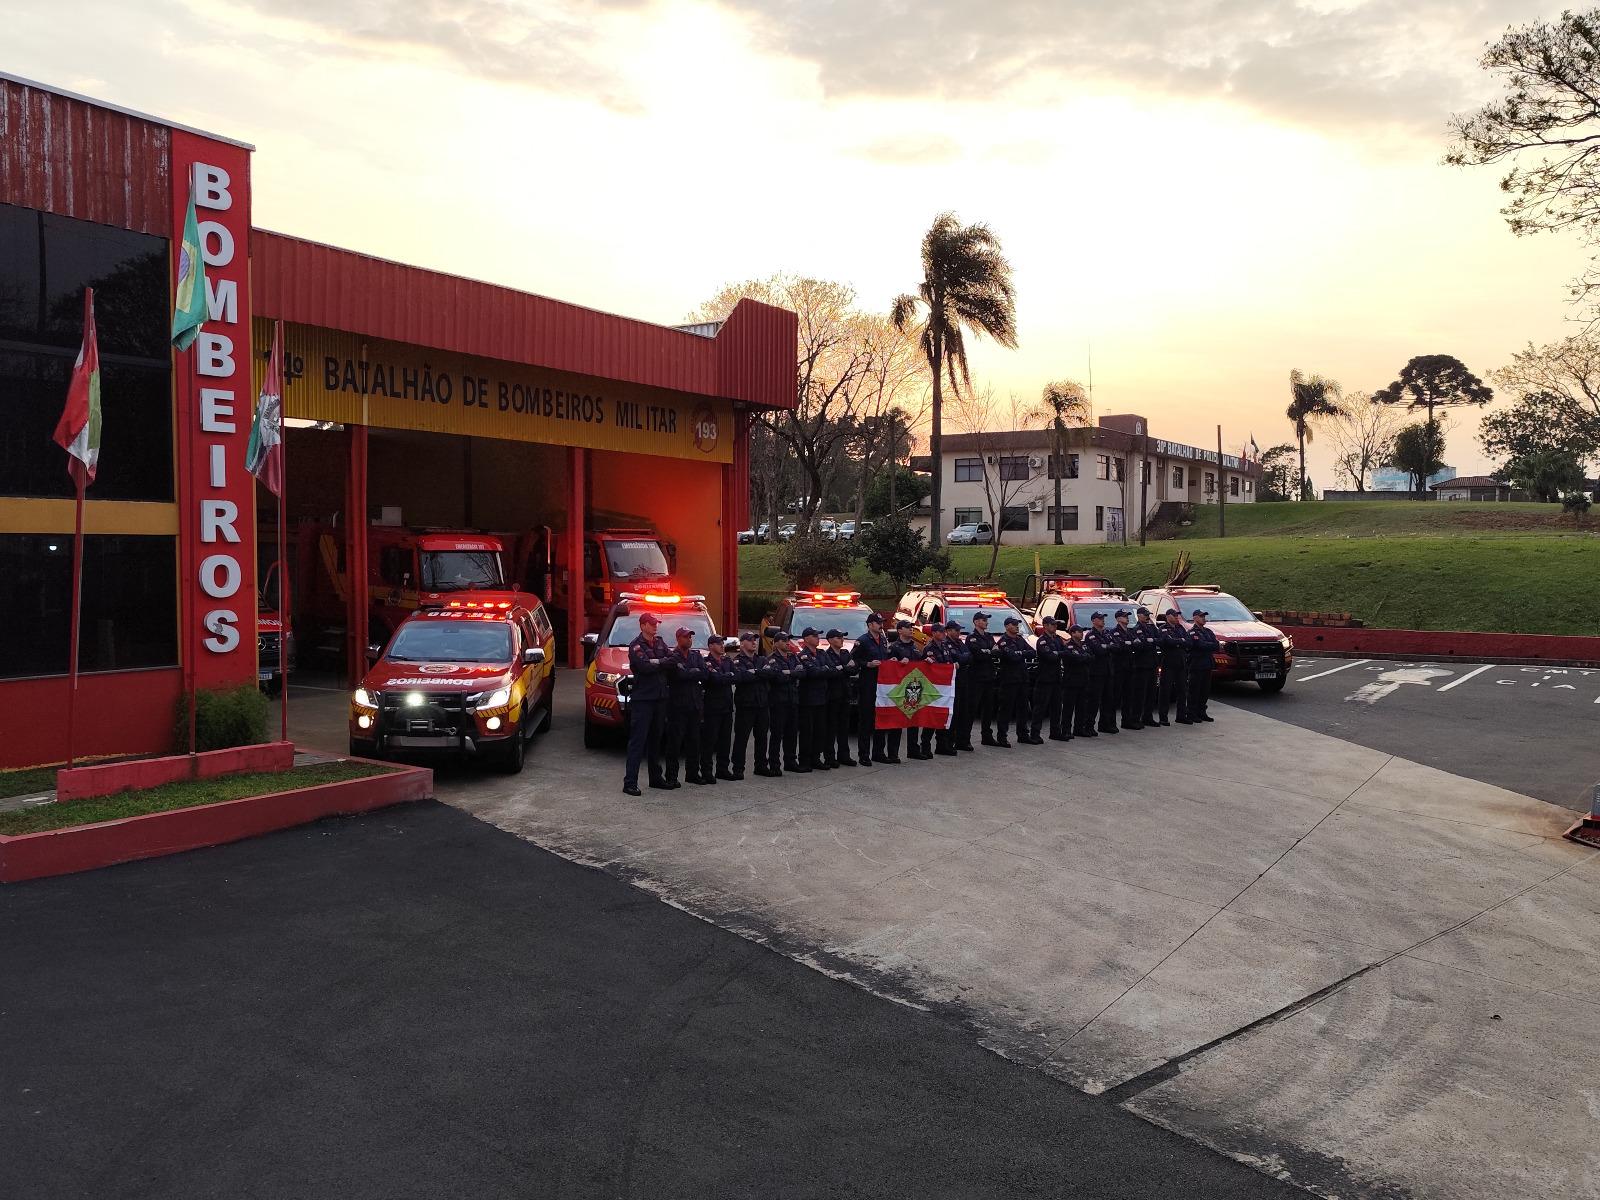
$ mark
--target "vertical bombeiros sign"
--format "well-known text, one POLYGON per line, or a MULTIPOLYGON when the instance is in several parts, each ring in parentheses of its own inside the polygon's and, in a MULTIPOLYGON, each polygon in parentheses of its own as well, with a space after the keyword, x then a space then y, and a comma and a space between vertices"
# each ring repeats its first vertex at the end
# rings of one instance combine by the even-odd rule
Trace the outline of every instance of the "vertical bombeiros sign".
POLYGON ((174 353, 179 472, 184 657, 191 662, 195 685, 206 689, 254 681, 257 668, 255 482, 244 465, 255 400, 251 393, 251 324, 248 255, 250 227, 249 150, 175 129, 171 135, 174 287, 191 185, 205 266, 206 322, 190 349, 174 353))

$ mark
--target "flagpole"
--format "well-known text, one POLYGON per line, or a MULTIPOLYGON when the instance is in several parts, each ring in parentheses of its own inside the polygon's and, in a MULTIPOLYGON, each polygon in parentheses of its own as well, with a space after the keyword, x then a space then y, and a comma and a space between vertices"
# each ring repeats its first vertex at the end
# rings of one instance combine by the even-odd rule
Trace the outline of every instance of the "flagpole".
MULTIPOLYGON (((195 629, 196 615, 191 609, 185 621, 185 655, 187 660, 188 720, 188 754, 193 757, 197 751, 197 647, 195 629)), ((187 400, 187 411, 192 413, 195 399, 195 372, 190 369, 183 369, 187 400)), ((186 540, 191 545, 198 545, 198 530, 194 530, 186 540)), ((178 473, 181 491, 181 482, 189 477, 189 472, 181 469, 178 473)), ((192 505, 184 504, 180 511, 186 515, 192 505)), ((183 362, 185 351, 179 351, 179 361, 183 362)), ((187 523, 187 516, 182 516, 179 521, 187 523)))
MULTIPOLYGON (((287 650, 291 633, 291 596, 287 573, 286 529, 287 451, 284 433, 281 373, 280 374, 280 394, 277 417, 278 421, 279 484, 278 491, 278 606, 280 617, 280 635, 279 640, 281 703, 281 740, 289 742, 288 725, 289 699, 288 662, 287 650)), ((275 327, 273 351, 281 365, 282 345, 282 321, 278 320, 275 327)))
POLYGON ((81 611, 81 592, 83 549, 83 522, 86 482, 82 467, 75 467, 73 473, 76 483, 75 526, 73 557, 72 598, 70 616, 69 690, 67 710, 67 766, 70 770, 75 764, 74 736, 75 732, 75 712, 79 683, 79 650, 81 611))

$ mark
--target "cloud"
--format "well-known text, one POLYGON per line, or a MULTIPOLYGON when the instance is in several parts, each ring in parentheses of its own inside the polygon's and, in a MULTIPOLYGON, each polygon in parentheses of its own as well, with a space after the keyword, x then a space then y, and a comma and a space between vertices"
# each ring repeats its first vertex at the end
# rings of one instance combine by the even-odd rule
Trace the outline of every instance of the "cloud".
POLYGON ((1509 25, 1548 16, 1545 0, 1113 0, 897 0, 711 0, 752 24, 764 46, 815 66, 823 89, 833 97, 859 96, 969 100, 1112 87, 1182 98, 1227 100, 1275 118, 1319 126, 1387 124, 1438 133, 1449 112, 1479 102, 1487 82, 1475 65, 1484 45, 1509 25))
POLYGON ((906 136, 884 137, 850 150, 853 155, 877 163, 894 166, 928 166, 943 165, 954 161, 962 155, 961 147, 954 139, 940 135, 922 134, 911 134, 906 136))

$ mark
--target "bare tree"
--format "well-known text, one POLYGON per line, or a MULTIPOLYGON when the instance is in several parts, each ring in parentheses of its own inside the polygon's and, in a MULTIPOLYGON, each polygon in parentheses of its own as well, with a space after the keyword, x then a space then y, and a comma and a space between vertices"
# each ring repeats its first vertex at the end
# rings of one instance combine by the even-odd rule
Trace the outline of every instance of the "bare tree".
POLYGON ((1326 419, 1327 428, 1335 443, 1336 452, 1335 465, 1337 472, 1356 492, 1366 492, 1369 476, 1388 460, 1394 437, 1406 422, 1396 407, 1377 403, 1366 393, 1354 392, 1346 395, 1338 413, 1326 419))
POLYGON ((923 373, 924 365, 921 349, 915 337, 896 327, 887 317, 863 317, 872 345, 872 354, 863 386, 858 433, 849 448, 859 464, 855 494, 855 517, 858 529, 863 518, 867 488, 878 471, 897 466, 910 452, 914 431, 926 421, 929 404, 929 387, 923 373))
MULTIPOLYGON (((1003 537, 1004 510, 1027 486, 1031 478, 1030 447, 1037 447, 1037 424, 1031 421, 1029 408, 1014 392, 1003 400, 998 399, 990 387, 979 390, 965 388, 950 399, 951 416, 958 429, 974 437, 981 465, 986 501, 994 531, 987 577, 993 578, 1003 537)), ((937 460, 934 465, 936 475, 942 469, 937 460)))
POLYGON ((1546 395, 1558 398, 1570 411, 1572 420, 1593 420, 1600 418, 1600 337, 1586 333, 1537 347, 1530 342, 1525 350, 1517 352, 1510 363, 1491 375, 1502 392, 1515 396, 1546 395))
POLYGON ((799 468, 805 487, 798 523, 802 532, 810 528, 833 479, 850 438, 857 433, 864 401, 876 394, 872 387, 873 365, 879 355, 890 352, 881 334, 884 319, 863 314, 855 308, 855 292, 846 284, 778 273, 766 279, 728 285, 691 315, 691 321, 724 320, 738 300, 747 297, 796 311, 800 320, 796 372, 796 406, 792 410, 756 415, 755 422, 767 428, 787 449, 789 457, 799 468))

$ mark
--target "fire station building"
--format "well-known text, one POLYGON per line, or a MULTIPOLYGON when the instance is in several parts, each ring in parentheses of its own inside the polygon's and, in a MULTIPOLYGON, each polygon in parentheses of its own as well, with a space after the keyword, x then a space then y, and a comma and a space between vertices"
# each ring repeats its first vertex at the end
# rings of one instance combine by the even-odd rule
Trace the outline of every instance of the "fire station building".
MULTIPOLYGON (((669 328, 253 228, 250 216, 252 147, 0 74, 0 710, 0 767, 41 764, 64 759, 74 501, 65 455, 52 439, 80 342, 83 288, 95 289, 103 419, 100 468, 86 504, 76 752, 88 756, 173 750, 176 703, 189 686, 220 689, 257 680, 257 581, 276 557, 276 502, 244 468, 249 430, 275 322, 283 322, 286 492, 291 590, 296 596, 324 571, 342 581, 341 661, 348 677, 365 661, 369 523, 544 537, 568 596, 586 596, 585 528, 650 527, 676 549, 675 582, 706 597, 713 616, 729 628, 737 621, 736 531, 747 523, 748 425, 752 411, 794 405, 795 314, 745 300, 718 325, 669 328), (209 318, 194 348, 176 353, 169 340, 177 257, 192 184, 206 263, 209 318)), ((567 653, 576 657, 582 621, 568 622, 567 653)))

